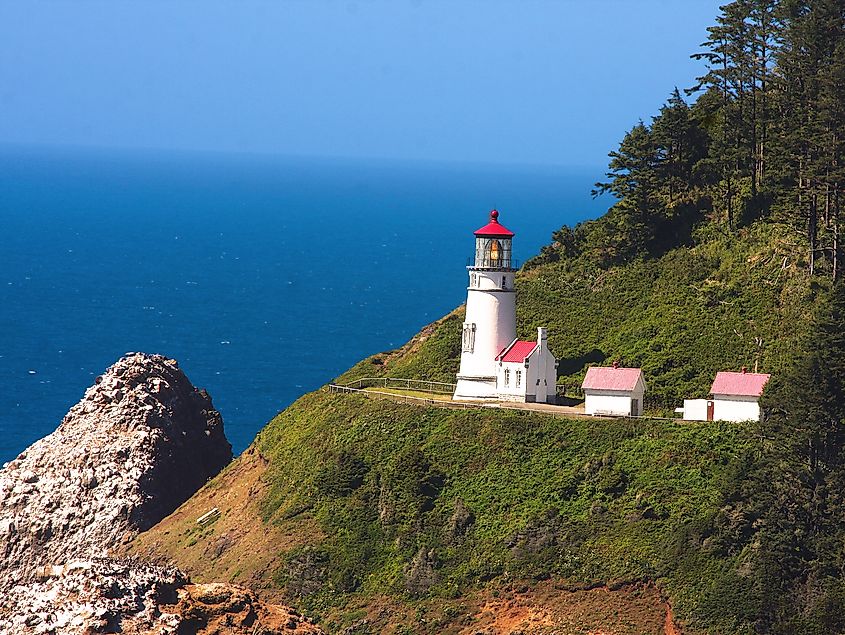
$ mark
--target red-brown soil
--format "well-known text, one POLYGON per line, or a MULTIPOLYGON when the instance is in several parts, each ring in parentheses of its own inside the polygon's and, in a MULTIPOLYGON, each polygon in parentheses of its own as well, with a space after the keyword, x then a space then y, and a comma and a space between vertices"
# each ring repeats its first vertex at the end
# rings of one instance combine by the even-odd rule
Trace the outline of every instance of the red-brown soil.
POLYGON ((329 632, 343 632, 343 628, 352 626, 362 633, 366 627, 372 632, 395 634, 408 632, 453 635, 682 635, 671 617, 671 611, 658 590, 653 585, 643 584, 625 585, 611 590, 606 587, 587 589, 574 589, 563 583, 549 580, 534 584, 479 590, 454 600, 435 599, 412 605, 405 605, 384 597, 345 607, 344 613, 356 615, 356 621, 345 620, 339 615, 327 615, 324 624, 329 632))

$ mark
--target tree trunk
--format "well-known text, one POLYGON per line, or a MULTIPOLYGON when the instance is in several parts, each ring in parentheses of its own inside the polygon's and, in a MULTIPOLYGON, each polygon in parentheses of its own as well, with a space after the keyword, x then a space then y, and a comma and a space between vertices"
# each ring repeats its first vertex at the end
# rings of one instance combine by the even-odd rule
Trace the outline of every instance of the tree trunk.
POLYGON ((832 265, 832 278, 835 283, 838 279, 839 259, 839 229, 838 208, 834 205, 833 217, 833 242, 832 265))
POLYGON ((818 223, 817 212, 817 198, 815 192, 813 192, 810 198, 809 205, 809 227, 810 253, 809 273, 811 277, 814 275, 816 251, 817 251, 817 227, 818 223))
POLYGON ((832 257, 833 261, 832 268, 832 278, 835 283, 838 279, 839 261, 839 252, 840 248, 839 241, 839 190, 838 183, 834 190, 833 215, 833 252, 832 257))

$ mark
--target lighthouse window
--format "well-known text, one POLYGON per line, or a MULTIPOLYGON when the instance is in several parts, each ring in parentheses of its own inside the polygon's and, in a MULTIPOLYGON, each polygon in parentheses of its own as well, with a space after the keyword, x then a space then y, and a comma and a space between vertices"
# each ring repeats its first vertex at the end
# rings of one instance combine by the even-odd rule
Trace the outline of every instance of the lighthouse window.
POLYGON ((502 279, 502 288, 505 289, 507 288, 507 280, 505 276, 503 276, 502 279))
POLYGON ((504 387, 508 387, 509 386, 510 378, 510 370, 505 368, 504 373, 504 387))
POLYGON ((473 287, 478 287, 477 274, 473 273, 472 275, 471 273, 471 286, 473 287))
POLYGON ((518 389, 521 385, 522 373, 522 371, 518 370, 516 372, 515 370, 516 380, 516 386, 518 389))
POLYGON ((462 340, 462 352, 473 352, 474 348, 475 330, 477 326, 473 323, 466 323, 463 325, 462 340))
POLYGON ((499 241, 494 239, 489 242, 489 266, 499 266, 502 256, 502 250, 501 245, 499 241))

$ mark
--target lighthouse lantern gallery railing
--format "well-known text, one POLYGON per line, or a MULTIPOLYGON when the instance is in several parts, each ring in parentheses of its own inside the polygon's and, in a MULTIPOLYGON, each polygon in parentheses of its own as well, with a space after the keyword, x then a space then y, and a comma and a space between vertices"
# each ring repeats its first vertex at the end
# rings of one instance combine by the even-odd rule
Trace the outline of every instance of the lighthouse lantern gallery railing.
POLYGON ((506 270, 519 269, 520 263, 518 260, 510 258, 504 259, 479 258, 471 256, 467 258, 467 267, 488 269, 492 269, 496 270, 501 269, 506 270))

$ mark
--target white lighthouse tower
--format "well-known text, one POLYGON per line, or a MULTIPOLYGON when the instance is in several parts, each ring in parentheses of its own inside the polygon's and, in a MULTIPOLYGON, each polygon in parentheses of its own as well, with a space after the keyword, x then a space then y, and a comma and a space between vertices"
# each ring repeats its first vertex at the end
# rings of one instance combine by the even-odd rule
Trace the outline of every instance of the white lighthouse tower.
POLYGON ((498 398, 497 379, 498 361, 496 357, 516 340, 516 296, 514 286, 515 262, 512 258, 512 240, 515 234, 498 222, 499 213, 495 209, 490 212, 489 223, 475 232, 476 242, 474 260, 468 267, 469 281, 465 320, 462 333, 462 353, 454 398, 462 400, 494 400, 498 398))

